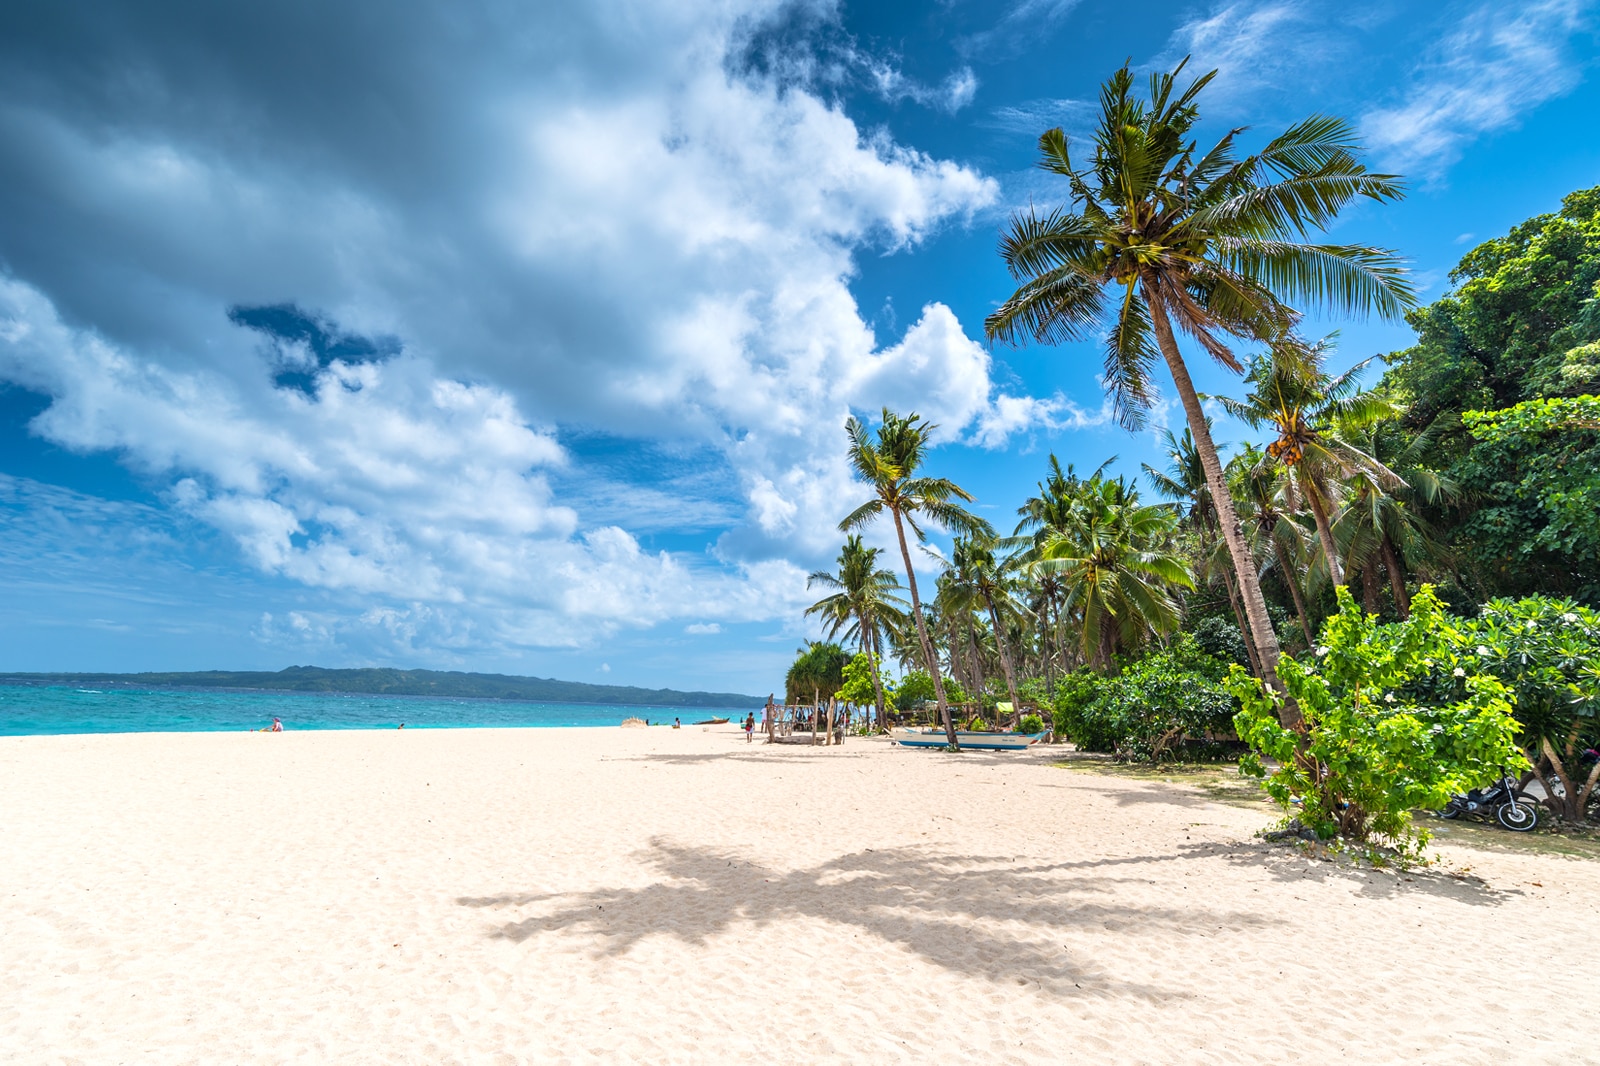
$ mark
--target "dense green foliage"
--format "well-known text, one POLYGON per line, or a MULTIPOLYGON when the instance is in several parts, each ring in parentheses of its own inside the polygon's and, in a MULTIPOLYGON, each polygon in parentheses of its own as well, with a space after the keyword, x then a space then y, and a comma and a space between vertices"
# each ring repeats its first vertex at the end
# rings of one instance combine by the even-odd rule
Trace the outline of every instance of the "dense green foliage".
POLYGON ((1386 843, 1408 852, 1426 842, 1426 833, 1412 827, 1410 810, 1442 807, 1451 794, 1482 784, 1504 767, 1522 764, 1508 686, 1476 662, 1477 657, 1428 585, 1415 598, 1409 620, 1385 625, 1362 611, 1344 587, 1338 591, 1340 611, 1325 624, 1316 656, 1309 661, 1283 660, 1279 676, 1287 695, 1298 702, 1306 724, 1303 735, 1281 727, 1276 708, 1282 698, 1235 666, 1228 685, 1243 703, 1234 723, 1252 752, 1241 764, 1242 771, 1266 779, 1266 791, 1322 840, 1339 837, 1362 844, 1386 843), (1262 759, 1276 762, 1269 772, 1262 759))
MULTIPOLYGON (((874 706, 876 697, 873 673, 875 665, 871 656, 864 652, 859 652, 845 666, 842 673, 843 683, 833 695, 842 701, 860 706, 874 706)), ((892 714, 895 709, 892 693, 885 691, 885 710, 892 714)))
POLYGON ((1061 684, 1054 709, 1057 734, 1074 742, 1082 750, 1111 753, 1126 761, 1151 761, 1216 754, 1222 742, 1232 739, 1232 718, 1237 706, 1222 682, 1227 666, 1199 649, 1187 636, 1170 649, 1155 651, 1134 662, 1116 676, 1105 677, 1088 670, 1077 671, 1061 684))
MULTIPOLYGON (((912 710, 923 704, 937 701, 931 676, 925 671, 913 670, 907 672, 887 694, 895 706, 904 710, 912 710)), ((959 705, 971 702, 971 697, 957 680, 945 679, 944 684, 946 695, 952 704, 959 705)))
POLYGON ((1580 820, 1600 778, 1600 760, 1584 776, 1579 774, 1581 753, 1600 743, 1600 614, 1575 602, 1531 597, 1516 601, 1498 599, 1484 605, 1478 617, 1461 625, 1462 659, 1476 662, 1475 670, 1495 676, 1509 687, 1520 729, 1519 742, 1552 793, 1547 806, 1569 820, 1580 820))
POLYGON ((1306 243, 1355 199, 1398 197, 1399 179, 1366 171, 1351 129, 1335 118, 1311 118, 1240 158, 1231 133, 1204 154, 1193 137, 1207 75, 1181 87, 1177 72, 1156 74, 1142 97, 1125 68, 1104 85, 1094 137, 1080 146, 1056 129, 1039 138, 1040 166, 1063 181, 1061 205, 1018 213, 1001 236, 1001 255, 1019 286, 985 322, 990 340, 1054 344, 1104 333, 1104 380, 1122 422, 1136 425, 1154 400, 1157 368, 1165 363, 1188 426, 1163 438, 1170 462, 1143 470, 1162 503, 1142 501, 1135 483, 1099 469, 1084 477, 1054 456, 1008 540, 973 529, 966 512, 935 513, 967 495, 917 473, 927 457, 921 423, 886 412, 876 441, 858 419, 849 421, 852 465, 875 494, 843 527, 891 515, 912 604, 905 620, 883 626, 884 655, 907 670, 898 705, 959 704, 967 721, 1009 698, 1022 712, 1049 711, 1058 739, 1132 760, 1210 753, 1243 739, 1256 753, 1246 764, 1320 836, 1409 846, 1417 840, 1405 812, 1489 782, 1502 760, 1543 778, 1552 810, 1580 819, 1599 779, 1594 619, 1600 587, 1600 188, 1572 193, 1561 206, 1471 250, 1452 274, 1453 291, 1408 315, 1417 343, 1387 356, 1382 380, 1339 359, 1332 336, 1313 342, 1297 333, 1314 304, 1393 315, 1412 303, 1399 259, 1380 247, 1306 243), (1209 397, 1256 439, 1215 442, 1180 339, 1245 377, 1227 395, 1209 397), (958 533, 929 602, 918 599, 905 525, 922 538, 912 514, 926 514, 958 533), (905 463, 892 458, 900 440, 914 444, 905 463))
POLYGON ((828 699, 845 684, 845 669, 851 658, 839 645, 827 642, 813 642, 800 649, 786 676, 785 683, 785 703, 808 705, 828 699))
POLYGON ((1413 434, 1434 426, 1437 467, 1459 487, 1459 503, 1432 515, 1455 562, 1440 576, 1460 585, 1468 601, 1541 592, 1600 602, 1600 423, 1593 417, 1600 380, 1600 195, 1599 187, 1569 194, 1558 213, 1537 216, 1469 252, 1451 275, 1456 291, 1408 317, 1419 336, 1417 345, 1389 356, 1383 386, 1408 408, 1404 424, 1413 434), (1550 404, 1539 401, 1586 396, 1550 404))

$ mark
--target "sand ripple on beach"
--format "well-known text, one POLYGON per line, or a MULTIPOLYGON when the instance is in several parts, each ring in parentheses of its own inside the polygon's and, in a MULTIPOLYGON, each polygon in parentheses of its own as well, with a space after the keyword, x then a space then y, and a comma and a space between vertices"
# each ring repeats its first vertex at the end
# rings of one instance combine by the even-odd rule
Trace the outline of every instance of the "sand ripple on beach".
POLYGON ((1526 1057, 1579 1062, 1600 1052, 1591 1024, 1600 986, 1579 976, 1600 948, 1600 862, 1533 850, 1445 847, 1455 873, 1366 873, 1308 860, 1251 839, 1273 814, 1177 783, 1111 777, 1052 766, 1060 752, 946 755, 854 741, 839 750, 749 746, 730 728, 149 735, 0 738, 0 1060, 11 1062, 795 1062, 811 1060, 1155 1063, 1328 1062, 1484 1063, 1526 1057))

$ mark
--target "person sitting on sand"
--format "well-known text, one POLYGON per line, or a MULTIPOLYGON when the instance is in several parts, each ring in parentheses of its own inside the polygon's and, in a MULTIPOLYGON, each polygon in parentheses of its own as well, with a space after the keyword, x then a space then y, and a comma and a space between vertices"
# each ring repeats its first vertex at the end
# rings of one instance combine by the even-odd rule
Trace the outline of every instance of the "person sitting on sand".
POLYGON ((272 732, 284 732, 282 723, 280 718, 274 717, 271 729, 272 732))
POLYGON ((672 728, 675 729, 681 729, 681 720, 675 716, 672 728))
POLYGON ((748 714, 744 724, 744 730, 746 734, 748 744, 753 740, 753 732, 755 725, 755 721, 753 712, 748 714))

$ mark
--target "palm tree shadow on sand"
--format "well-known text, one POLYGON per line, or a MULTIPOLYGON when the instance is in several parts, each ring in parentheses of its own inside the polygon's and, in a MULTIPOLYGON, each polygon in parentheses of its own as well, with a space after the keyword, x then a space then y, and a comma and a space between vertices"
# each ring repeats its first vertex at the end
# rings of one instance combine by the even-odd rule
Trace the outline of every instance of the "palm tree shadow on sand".
POLYGON ((539 912, 494 926, 489 936, 518 942, 571 929, 604 938, 600 957, 621 956, 646 937, 665 934, 701 946, 739 922, 762 927, 792 921, 818 920, 849 925, 908 950, 944 969, 986 979, 1070 993, 1143 998, 1171 996, 1174 990, 1116 977, 1075 958, 1057 933, 1107 930, 1129 937, 1210 937, 1277 924, 1271 916, 1193 906, 1165 907, 1118 903, 1122 885, 1145 885, 1145 877, 1116 877, 1110 868, 1187 858, 1179 854, 1044 865, 1020 864, 1006 857, 937 855, 915 848, 858 851, 809 868, 784 872, 764 867, 734 852, 675 844, 656 838, 642 857, 662 878, 649 886, 559 894, 511 894, 457 899, 460 905, 478 908, 535 908, 539 912))

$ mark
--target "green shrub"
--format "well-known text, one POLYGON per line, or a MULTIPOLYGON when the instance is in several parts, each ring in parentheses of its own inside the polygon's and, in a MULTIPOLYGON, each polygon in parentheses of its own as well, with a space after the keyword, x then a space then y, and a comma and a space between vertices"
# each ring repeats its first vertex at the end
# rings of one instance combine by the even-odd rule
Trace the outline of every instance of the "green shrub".
POLYGON ((1031 706, 1043 708, 1051 707, 1053 700, 1053 695, 1051 689, 1042 677, 1030 677, 1021 681, 1018 686, 1018 696, 1023 706, 1031 706))
MULTIPOLYGON (((925 672, 912 670, 906 673, 892 692, 891 697, 897 707, 906 710, 916 709, 919 703, 935 701, 935 692, 931 675, 925 672)), ((952 678, 941 678, 948 704, 958 705, 969 701, 968 693, 952 678)))
POLYGON ((1584 774, 1580 762, 1583 750, 1600 741, 1600 614, 1569 600, 1534 595, 1520 600, 1497 599, 1483 605, 1478 617, 1462 623, 1460 655, 1477 670, 1493 674, 1509 687, 1520 731, 1518 742, 1548 785, 1546 805, 1566 819, 1580 822, 1600 780, 1600 763, 1584 774))
POLYGON ((1241 763, 1241 773, 1266 779, 1266 791, 1321 840, 1339 838, 1365 846, 1382 841, 1412 855, 1426 843, 1427 833, 1411 826, 1411 809, 1442 807, 1451 794, 1484 784, 1504 766, 1522 764, 1506 685, 1464 657, 1459 623, 1446 615, 1431 586, 1423 586, 1413 601, 1411 617, 1403 623, 1381 624, 1360 610, 1345 587, 1337 588, 1339 612, 1325 622, 1313 662, 1281 658, 1277 672, 1287 694, 1295 699, 1304 718, 1304 733, 1282 728, 1277 713, 1281 699, 1235 665, 1228 685, 1243 703, 1234 724, 1252 751, 1241 763), (1444 678, 1445 692, 1426 692, 1444 678), (1262 757, 1278 763, 1269 773, 1262 757))
POLYGON ((1045 728, 1044 720, 1039 714, 1029 713, 1022 716, 1020 722, 1020 732, 1030 735, 1043 732, 1045 728))
POLYGON ((1094 748, 1086 747, 1084 738, 1089 733, 1088 725, 1083 716, 1084 711, 1096 698, 1104 678, 1085 668, 1066 675, 1058 682, 1054 700, 1051 705, 1054 728, 1057 739, 1071 740, 1086 750, 1101 750, 1094 748))
POLYGON ((1237 706, 1222 681, 1226 665, 1199 650, 1187 636, 1169 649, 1157 651, 1131 664, 1117 677, 1103 678, 1083 670, 1070 675, 1059 690, 1055 710, 1058 735, 1070 738, 1081 750, 1114 753, 1120 759, 1145 762, 1184 757, 1215 757, 1232 737, 1232 718, 1237 706))
POLYGON ((1232 621, 1219 616, 1212 616, 1201 619, 1192 630, 1196 648, 1225 664, 1236 664, 1247 669, 1249 665, 1248 654, 1244 639, 1237 625, 1232 621))

